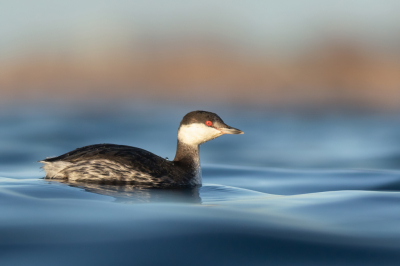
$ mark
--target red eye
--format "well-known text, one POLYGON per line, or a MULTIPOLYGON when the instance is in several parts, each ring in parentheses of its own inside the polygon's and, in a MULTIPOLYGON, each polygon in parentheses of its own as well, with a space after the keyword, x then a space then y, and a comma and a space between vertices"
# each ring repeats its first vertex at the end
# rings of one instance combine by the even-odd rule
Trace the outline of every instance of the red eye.
POLYGON ((207 121, 204 123, 208 126, 212 126, 212 122, 211 121, 207 121))

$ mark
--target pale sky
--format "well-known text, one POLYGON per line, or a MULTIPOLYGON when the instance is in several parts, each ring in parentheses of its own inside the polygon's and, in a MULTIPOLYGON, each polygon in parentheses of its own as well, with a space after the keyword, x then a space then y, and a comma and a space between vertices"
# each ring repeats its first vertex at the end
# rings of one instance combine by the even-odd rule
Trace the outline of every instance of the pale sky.
POLYGON ((32 49, 51 49, 61 44, 76 49, 97 46, 116 46, 145 36, 166 38, 170 36, 194 34, 200 33, 225 38, 240 45, 256 49, 270 49, 283 52, 295 51, 312 44, 327 36, 334 35, 358 39, 369 45, 387 47, 400 45, 400 1, 396 0, 301 0, 258 0, 202 0, 198 1, 176 0, 138 0, 134 1, 114 0, 101 1, 97 0, 16 0, 10 1, 0 0, 0 59, 32 49))

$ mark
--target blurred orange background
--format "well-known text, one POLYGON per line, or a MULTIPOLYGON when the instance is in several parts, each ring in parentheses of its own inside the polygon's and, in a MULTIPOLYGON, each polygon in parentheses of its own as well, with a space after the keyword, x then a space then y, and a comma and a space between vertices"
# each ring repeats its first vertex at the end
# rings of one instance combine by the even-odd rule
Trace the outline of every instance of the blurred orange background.
POLYGON ((387 0, 379 1, 226 1, 100 1, 32 1, 22 0, 0 4, 0 98, 4 101, 23 100, 31 101, 56 98, 68 100, 113 99, 137 99, 173 102, 207 102, 257 105, 275 108, 362 109, 371 110, 396 111, 400 109, 400 2, 387 0))

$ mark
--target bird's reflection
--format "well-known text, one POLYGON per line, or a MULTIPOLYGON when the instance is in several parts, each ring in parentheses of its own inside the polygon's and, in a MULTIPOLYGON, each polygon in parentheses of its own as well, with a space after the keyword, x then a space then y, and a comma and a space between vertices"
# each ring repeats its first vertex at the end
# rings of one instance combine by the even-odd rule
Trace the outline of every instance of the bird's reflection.
POLYGON ((117 202, 129 203, 150 202, 169 202, 192 203, 192 204, 201 203, 201 200, 199 191, 200 187, 165 188, 159 188, 140 186, 133 184, 114 184, 79 182, 62 180, 64 181, 59 181, 72 187, 81 188, 88 192, 109 196, 114 197, 117 202))

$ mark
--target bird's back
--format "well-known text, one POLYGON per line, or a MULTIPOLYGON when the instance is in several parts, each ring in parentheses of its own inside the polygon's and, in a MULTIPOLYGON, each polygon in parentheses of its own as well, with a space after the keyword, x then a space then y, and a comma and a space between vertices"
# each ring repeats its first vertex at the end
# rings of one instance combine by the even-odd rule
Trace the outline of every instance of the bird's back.
POLYGON ((181 168, 173 163, 152 153, 142 149, 130 146, 110 144, 97 144, 79 148, 59 156, 39 161, 45 164, 43 167, 46 172, 46 178, 65 179, 73 181, 80 181, 117 182, 126 182, 157 185, 167 184, 172 185, 187 184, 192 177, 181 168))

